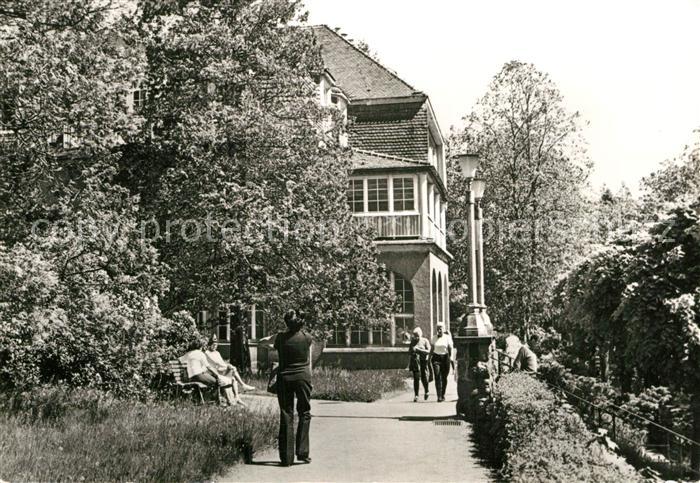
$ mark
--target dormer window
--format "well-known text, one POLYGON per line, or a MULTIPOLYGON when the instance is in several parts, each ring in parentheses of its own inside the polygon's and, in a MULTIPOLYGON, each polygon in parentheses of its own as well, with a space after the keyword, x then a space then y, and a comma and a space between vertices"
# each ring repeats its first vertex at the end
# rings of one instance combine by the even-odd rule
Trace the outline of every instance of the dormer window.
POLYGON ((142 111, 145 106, 147 98, 147 89, 143 86, 141 81, 137 81, 132 83, 132 87, 127 98, 127 108, 130 113, 138 113, 142 111))

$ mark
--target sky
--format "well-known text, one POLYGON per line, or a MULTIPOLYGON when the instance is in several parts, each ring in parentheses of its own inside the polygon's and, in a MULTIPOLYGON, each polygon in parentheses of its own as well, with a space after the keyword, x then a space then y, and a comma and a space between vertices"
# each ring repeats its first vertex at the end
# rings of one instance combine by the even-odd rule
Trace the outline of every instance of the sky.
POLYGON ((658 168, 661 162, 678 156, 693 137, 693 130, 700 128, 700 0, 633 1, 491 0, 305 0, 310 24, 326 24, 333 28, 338 27, 352 39, 365 41, 385 65, 414 87, 429 95, 444 134, 453 126, 461 127, 463 117, 486 91, 491 80, 507 61, 516 60, 533 63, 538 69, 548 73, 563 94, 568 111, 579 111, 585 123, 583 133, 588 143, 588 151, 595 165, 590 181, 595 188, 606 185, 616 191, 623 183, 636 193, 640 179, 658 168))

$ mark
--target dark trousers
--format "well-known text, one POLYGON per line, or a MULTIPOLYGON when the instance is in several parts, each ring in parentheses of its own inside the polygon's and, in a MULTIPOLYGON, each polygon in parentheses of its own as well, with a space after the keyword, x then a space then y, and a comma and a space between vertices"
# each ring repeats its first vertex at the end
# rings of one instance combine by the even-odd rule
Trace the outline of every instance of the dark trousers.
POLYGON ((431 359, 434 375, 436 389, 438 398, 444 399, 447 383, 447 379, 450 368, 450 362, 448 354, 442 355, 433 354, 431 359))
POLYGON ((278 444, 281 464, 287 466, 293 464, 295 455, 301 458, 309 456, 309 430, 311 417, 310 406, 311 386, 309 382, 303 380, 295 381, 286 381, 280 380, 278 384, 278 401, 280 408, 280 422, 278 444), (294 400, 296 396, 297 402, 298 424, 295 440, 294 425, 294 400))
POLYGON ((413 371, 414 388, 414 392, 415 396, 418 396, 420 384, 418 383, 422 382, 424 389, 425 394, 429 394, 428 369, 428 363, 426 358, 420 358, 418 363, 419 369, 418 371, 413 371))

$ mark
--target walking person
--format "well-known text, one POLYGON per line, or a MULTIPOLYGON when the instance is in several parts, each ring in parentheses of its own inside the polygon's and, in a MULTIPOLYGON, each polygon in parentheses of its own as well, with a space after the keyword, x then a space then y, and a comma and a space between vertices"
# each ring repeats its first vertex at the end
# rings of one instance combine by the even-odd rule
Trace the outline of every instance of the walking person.
POLYGON ((429 368, 428 360, 431 350, 430 343, 426 338, 422 337, 422 331, 419 327, 415 327, 412 333, 409 349, 409 370, 413 373, 414 389, 414 402, 418 402, 420 383, 422 382, 424 390, 424 400, 429 399, 429 387, 428 374, 429 368))
POLYGON ((431 342, 431 355, 430 359, 433 369, 438 402, 443 402, 445 399, 445 395, 453 348, 453 342, 450 334, 445 331, 445 324, 439 321, 436 326, 436 333, 431 342))
POLYGON ((292 466, 296 454, 297 460, 306 463, 310 463, 309 450, 309 434, 311 415, 310 411, 311 383, 311 371, 310 360, 312 337, 303 330, 304 322, 303 314, 298 314, 293 310, 289 310, 284 316, 287 332, 279 332, 273 345, 278 352, 279 360, 277 394, 280 411, 280 424, 278 441, 280 458, 282 466, 292 466), (297 402, 298 423, 295 439, 294 424, 294 401, 296 396, 297 402))

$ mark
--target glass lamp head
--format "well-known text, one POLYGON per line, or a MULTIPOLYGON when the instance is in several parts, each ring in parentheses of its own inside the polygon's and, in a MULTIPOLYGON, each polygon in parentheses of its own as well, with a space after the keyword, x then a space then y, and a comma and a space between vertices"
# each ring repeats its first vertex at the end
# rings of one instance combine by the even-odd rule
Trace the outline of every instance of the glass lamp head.
POLYGON ((476 178, 471 180, 471 188, 474 193, 474 197, 477 199, 482 199, 485 189, 486 181, 482 178, 476 178))
POLYGON ((478 155, 474 154, 457 154, 455 157, 462 171, 463 175, 467 178, 474 178, 475 174, 480 162, 478 155))

